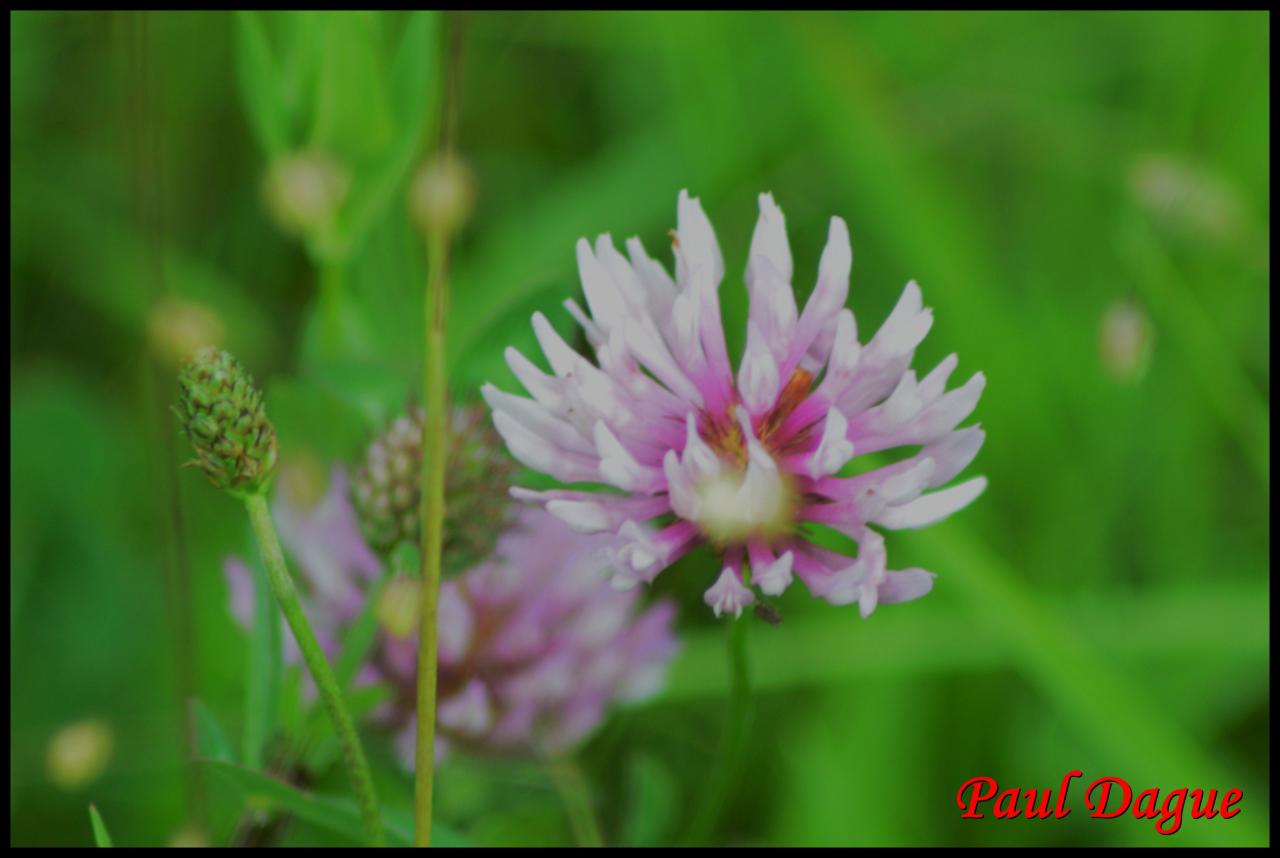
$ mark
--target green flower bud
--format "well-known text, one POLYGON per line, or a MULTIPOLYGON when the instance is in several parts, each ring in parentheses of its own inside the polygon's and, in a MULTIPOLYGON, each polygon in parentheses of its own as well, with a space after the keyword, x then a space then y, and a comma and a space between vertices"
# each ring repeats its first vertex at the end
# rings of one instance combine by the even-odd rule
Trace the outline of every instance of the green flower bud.
POLYGON ((1150 364, 1154 338, 1154 331, 1149 317, 1142 305, 1131 299, 1126 298, 1115 301, 1105 311, 1100 322, 1098 343, 1100 358, 1103 368, 1119 382, 1136 383, 1144 377, 1150 364))
MULTIPOLYGON (((451 413, 445 492, 444 569, 448 573, 460 572, 487 558, 506 519, 509 505, 508 488, 516 465, 505 455, 501 439, 488 421, 483 406, 455 407, 451 413)), ((420 536, 420 494, 422 459, 422 435, 425 412, 417 408, 393 421, 389 428, 371 443, 352 480, 352 499, 366 538, 374 549, 387 553, 403 542, 418 543, 420 536)))
POLYGON ((332 228, 350 187, 350 175, 339 161, 326 153, 315 151, 301 151, 284 156, 273 162, 265 178, 263 188, 268 208, 280 226, 288 232, 310 239, 323 239, 332 228))
POLYGON ((414 176, 410 190, 409 203, 411 215, 420 229, 426 232, 439 231, 447 235, 461 227, 469 217, 475 205, 475 184, 471 171, 464 162, 455 155, 448 154, 435 157, 423 164, 414 176))
POLYGON ((254 387, 252 379, 231 355, 215 348, 203 348, 181 371, 179 377, 180 393, 178 407, 174 409, 195 450, 196 458, 187 464, 200 467, 212 484, 239 496, 246 496, 265 491, 275 470, 278 456, 275 430, 266 415, 260 391, 254 387))
POLYGON ((169 368, 178 369, 202 347, 215 346, 222 341, 225 334, 225 326, 220 316, 211 308, 198 302, 179 297, 165 297, 153 304, 147 317, 147 338, 152 351, 169 368))
POLYGON ((114 742, 114 732, 105 722, 95 718, 75 723, 63 728, 52 738, 47 751, 47 770, 50 780, 60 787, 70 790, 77 789, 92 781, 102 774, 111 759, 114 742))

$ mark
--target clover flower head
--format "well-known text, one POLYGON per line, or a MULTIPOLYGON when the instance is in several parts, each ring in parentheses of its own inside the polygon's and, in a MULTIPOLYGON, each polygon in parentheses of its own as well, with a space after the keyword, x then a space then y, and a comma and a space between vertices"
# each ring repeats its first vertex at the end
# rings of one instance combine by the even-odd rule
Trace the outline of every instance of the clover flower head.
MULTIPOLYGON (((604 573, 614 538, 582 535, 538 508, 523 508, 500 538, 492 556, 463 575, 443 582, 439 596, 437 754, 452 748, 484 755, 551 755, 574 746, 599 725, 611 703, 648 697, 659 689, 677 645, 672 630, 675 606, 663 601, 640 611, 638 591, 622 592, 610 586, 604 573)), ((387 724, 401 723, 399 746, 411 760, 414 729, 413 707, 418 635, 384 622, 384 639, 376 658, 381 670, 401 691, 396 703, 381 713, 387 724)))
MULTIPOLYGON (((579 534, 541 509, 521 507, 511 523, 504 525, 489 556, 460 575, 442 582, 438 605, 438 664, 437 756, 453 748, 488 755, 548 755, 575 745, 600 723, 610 703, 649 696, 659 689, 677 645, 672 631, 674 607, 665 601, 640 611, 638 592, 621 592, 610 586, 604 570, 617 543, 612 536, 579 534)), ((296 561, 304 605, 326 655, 337 658, 340 641, 377 592, 373 611, 379 624, 375 643, 356 675, 357 685, 386 684, 393 693, 372 716, 395 737, 407 765, 412 765, 415 729, 419 586, 417 578, 397 575, 375 592, 380 563, 362 538, 344 471, 334 467, 325 497, 304 509, 283 492, 275 507, 285 548, 296 561)), ((250 569, 233 557, 225 565, 234 617, 247 629, 253 623, 254 592, 250 569)), ((287 634, 282 657, 290 664, 298 662, 297 646, 287 634)), ((314 698, 309 682, 303 689, 314 698)))
POLYGON ((725 265, 712 228, 698 201, 681 191, 674 240, 675 278, 630 238, 625 258, 607 234, 576 246, 587 309, 566 301, 594 352, 594 361, 571 349, 541 312, 533 315, 533 328, 552 371, 548 374, 513 348, 505 356, 529 396, 517 396, 487 384, 482 390, 499 431, 518 460, 565 483, 596 483, 604 489, 511 490, 517 498, 537 502, 581 532, 618 535, 616 586, 648 582, 691 548, 709 543, 725 562, 704 599, 716 614, 739 614, 760 595, 778 596, 798 577, 813 594, 835 604, 859 603, 864 617, 882 603, 915 599, 931 590, 933 574, 920 569, 888 571, 883 538, 876 529, 922 528, 970 504, 986 487, 981 477, 932 492, 955 478, 976 455, 985 437, 980 427, 956 428, 974 409, 986 381, 980 372, 955 390, 945 390, 958 361, 953 354, 920 379, 911 368, 913 354, 934 320, 912 281, 877 334, 861 344, 853 312, 845 308, 852 257, 845 221, 833 216, 814 289, 801 312, 792 289, 792 264, 783 215, 770 194, 763 194, 745 272, 750 304, 744 351, 735 369, 728 354, 718 295, 725 265), (913 456, 852 475, 844 475, 856 457, 918 446, 913 456), (859 543, 856 558, 823 548, 810 538, 822 526, 836 529, 859 543))

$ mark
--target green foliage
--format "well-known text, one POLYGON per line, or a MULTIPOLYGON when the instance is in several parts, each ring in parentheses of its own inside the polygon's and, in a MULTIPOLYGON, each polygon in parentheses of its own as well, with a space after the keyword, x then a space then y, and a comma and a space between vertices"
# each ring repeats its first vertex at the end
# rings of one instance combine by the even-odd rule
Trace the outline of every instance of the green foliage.
MULTIPOLYGON (((849 221, 855 260, 850 300, 864 340, 877 329, 908 279, 918 279, 937 320, 915 363, 926 370, 952 351, 991 382, 976 413, 989 438, 973 469, 991 479, 982 501, 936 529, 887 536, 893 566, 938 572, 935 591, 916 604, 882 607, 866 622, 794 588, 778 601, 776 629, 747 616, 753 705, 742 762, 712 836, 722 844, 1039 845, 1265 844, 1269 839, 1269 147, 1268 20, 1264 13, 772 13, 468 14, 358 12, 11 14, 11 843, 83 846, 85 801, 94 798, 123 843, 162 846, 200 815, 210 843, 228 844, 255 807, 290 820, 276 842, 315 847, 363 840, 333 735, 284 649, 239 507, 178 466, 188 450, 171 417, 175 354, 195 337, 156 308, 176 305, 255 371, 279 437, 281 465, 356 466, 363 449, 421 388, 424 255, 405 202, 409 178, 437 135, 446 29, 462 26, 455 146, 477 177, 477 209, 453 248, 448 339, 450 396, 473 403, 484 380, 514 390, 502 348, 537 353, 528 316, 539 309, 568 337, 574 328, 560 301, 580 295, 572 243, 581 236, 638 237, 666 263, 678 190, 700 195, 717 230, 728 268, 721 295, 731 351, 741 348, 747 304, 741 278, 760 191, 771 190, 786 212, 801 299, 808 293, 831 214, 849 221), (957 785, 979 773, 1028 788, 1056 783, 1071 767, 1144 785, 1243 788, 1243 814, 1161 838, 1149 821, 969 822, 954 810, 957 785), (303 236, 280 229, 262 191, 273 164, 308 151, 333 159, 344 181, 333 223, 303 236), (44 773, 47 744, 58 728, 90 716, 108 723, 117 738, 108 767, 81 791, 55 788, 44 773), (1118 300, 1144 309, 1153 335, 1146 375, 1120 382, 1100 351, 1100 320, 1118 300), (230 618, 224 563, 234 553, 253 571, 259 609, 247 632, 230 618), (196 646, 188 663, 180 654, 183 597, 196 646), (188 733, 202 762, 193 775, 184 764, 188 733)), ((700 602, 715 561, 702 551, 657 578, 653 591, 679 601, 682 648, 662 695, 614 714, 577 755, 606 843, 670 844, 698 818, 730 691, 723 632, 700 602)), ((573 836, 547 779, 521 762, 457 759, 441 767, 436 827, 442 842, 563 845, 573 836)), ((362 718, 392 844, 409 842, 412 784, 388 736, 362 718)), ((366 712, 386 698, 355 681, 376 625, 372 600, 333 658, 353 708, 366 712)), ((107 833, 91 807, 96 842, 107 833)))
POLYGON ((89 804, 89 813, 95 844, 98 847, 112 847, 113 843, 106 827, 95 805, 89 804))

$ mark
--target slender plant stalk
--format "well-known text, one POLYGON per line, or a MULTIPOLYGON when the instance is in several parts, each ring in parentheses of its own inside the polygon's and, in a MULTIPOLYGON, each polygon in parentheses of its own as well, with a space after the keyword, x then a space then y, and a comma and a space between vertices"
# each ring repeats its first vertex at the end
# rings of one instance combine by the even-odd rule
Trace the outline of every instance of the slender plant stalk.
POLYGON ((687 840, 698 845, 709 843, 737 777, 744 747, 751 706, 751 689, 746 645, 748 621, 742 617, 730 623, 727 650, 731 680, 726 721, 703 800, 690 827, 687 840))
POLYGON ((338 354, 342 347, 342 303, 344 283, 345 261, 339 256, 325 256, 318 261, 319 285, 319 296, 322 318, 322 342, 324 346, 324 353, 333 356, 338 354))
POLYGON ((343 746, 344 759, 356 794, 371 845, 380 846, 384 841, 375 791, 367 761, 339 686, 325 655, 307 620, 286 565, 283 553, 268 508, 265 491, 247 495, 244 501, 259 543, 271 590, 293 634, 343 746))
POLYGON ((562 800, 578 846, 587 847, 600 847, 604 845, 599 826, 592 808, 586 783, 581 771, 574 760, 568 757, 558 757, 547 762, 546 769, 562 800))
POLYGON ((422 543, 422 573, 417 694, 417 726, 415 772, 415 846, 430 846, 434 761, 437 670, 437 605, 441 571, 445 498, 444 494, 447 418, 445 360, 445 318, 447 310, 447 240, 436 230, 428 236, 428 274, 425 307, 424 400, 426 415, 423 444, 421 523, 422 543))

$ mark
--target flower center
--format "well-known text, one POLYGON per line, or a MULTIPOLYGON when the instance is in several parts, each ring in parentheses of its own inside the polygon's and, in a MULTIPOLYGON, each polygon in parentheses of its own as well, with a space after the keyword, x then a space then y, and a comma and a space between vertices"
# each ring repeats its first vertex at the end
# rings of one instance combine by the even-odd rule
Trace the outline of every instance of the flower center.
POLYGON ((788 532, 792 522, 796 499, 787 477, 774 464, 766 467, 751 463, 745 468, 726 467, 718 473, 705 478, 695 485, 698 512, 695 523, 703 534, 716 546, 740 543, 752 537, 770 541, 788 532))
POLYGON ((703 413, 697 432, 718 460, 718 464, 702 465, 693 485, 694 500, 690 517, 705 537, 717 546, 739 544, 751 538, 772 542, 790 533, 798 500, 791 475, 779 464, 796 440, 795 433, 783 429, 787 419, 807 397, 813 380, 812 374, 802 369, 795 369, 770 409, 753 422, 738 403, 732 403, 722 414, 703 413))

